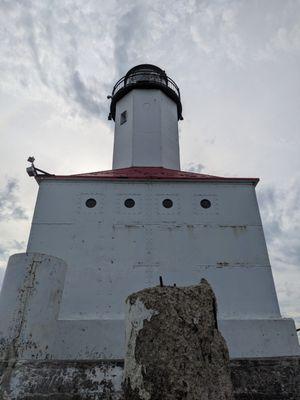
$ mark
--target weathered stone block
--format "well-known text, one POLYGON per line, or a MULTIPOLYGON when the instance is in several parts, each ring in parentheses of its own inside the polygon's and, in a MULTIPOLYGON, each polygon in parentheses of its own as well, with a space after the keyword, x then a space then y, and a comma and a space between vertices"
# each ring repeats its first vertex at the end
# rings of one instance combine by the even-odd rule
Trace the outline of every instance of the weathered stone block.
MULTIPOLYGON (((123 371, 123 361, 75 361, 50 360, 46 361, 19 361, 14 364, 10 377, 9 388, 6 392, 0 392, 0 400, 69 400, 118 400, 122 396, 121 387, 121 383, 123 371)), ((0 372, 8 367, 4 363, 0 363, 0 372)))
POLYGON ((128 307, 127 318, 127 351, 125 361, 125 382, 124 387, 126 400, 197 400, 218 400, 233 399, 228 352, 226 344, 217 327, 215 295, 207 281, 202 280, 200 285, 180 288, 176 287, 157 287, 143 290, 129 296, 126 302, 128 307))
POLYGON ((235 400, 300 400, 300 357, 296 356, 294 357, 281 357, 231 360, 231 367, 232 381, 234 386, 235 400))

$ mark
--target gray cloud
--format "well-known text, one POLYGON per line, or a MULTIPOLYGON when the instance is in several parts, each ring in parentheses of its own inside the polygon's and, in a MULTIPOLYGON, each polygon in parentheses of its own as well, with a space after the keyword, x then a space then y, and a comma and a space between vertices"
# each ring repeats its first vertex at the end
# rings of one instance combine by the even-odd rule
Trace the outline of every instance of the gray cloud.
POLYGON ((5 220, 14 219, 21 220, 28 219, 25 209, 20 205, 20 200, 18 196, 18 183, 16 179, 10 178, 7 182, 4 188, 0 192, 0 220, 5 220))
POLYGON ((283 183, 275 185, 261 186, 258 191, 258 199, 271 262, 281 308, 284 316, 290 316, 295 317, 298 325, 300 327, 300 266, 300 239, 299 235, 300 227, 300 178, 293 178, 292 180, 288 179, 283 183))
MULTIPOLYGON (((300 238, 291 242, 291 239, 300 228, 300 178, 295 178, 287 181, 279 186, 269 185, 265 187, 262 185, 258 192, 258 197, 267 237, 268 241, 271 243, 276 242, 277 245, 282 242, 282 248, 292 253, 290 254, 300 254, 300 238), (294 246, 299 244, 299 248, 297 247, 290 251, 287 242, 294 246)), ((300 258, 296 260, 300 262, 300 258)))
POLYGON ((21 241, 11 240, 13 241, 8 241, 5 245, 1 244, 0 245, 0 260, 7 260, 8 257, 15 252, 19 252, 24 250, 26 246, 24 241, 19 242, 21 241))
POLYGON ((202 69, 227 60, 237 67, 245 66, 247 62, 274 58, 278 52, 294 52, 300 49, 300 23, 296 17, 299 10, 299 3, 292 1, 274 1, 271 8, 268 2, 262 2, 260 15, 246 1, 188 1, 184 3, 180 1, 112 1, 105 4, 92 0, 88 2, 74 1, 71 7, 68 2, 55 0, 51 2, 35 0, 19 1, 3 1, 0 5, 1 38, 0 49, 2 56, 0 71, 5 79, 1 79, 1 84, 9 88, 17 83, 32 96, 47 97, 47 93, 40 90, 41 86, 64 101, 71 111, 79 113, 83 116, 93 116, 106 119, 107 111, 106 95, 110 92, 114 80, 122 76, 130 66, 143 62, 153 62, 163 66, 168 59, 168 69, 189 69, 189 75, 197 70, 200 61, 202 69))
POLYGON ((265 187, 258 191, 258 197, 260 205, 260 209, 263 217, 265 234, 268 241, 270 243, 276 238, 283 233, 281 226, 281 212, 279 212, 279 202, 277 193, 276 188, 272 187, 265 187))
POLYGON ((1 259, 5 259, 6 257, 7 252, 7 248, 4 246, 0 244, 0 257, 1 259))
POLYGON ((11 240, 13 241, 8 241, 4 243, 6 244, 0 243, 0 290, 1 288, 5 272, 5 267, 7 263, 8 258, 13 254, 18 252, 22 252, 25 251, 26 246, 24 241, 19 242, 21 241, 11 240))
POLYGON ((300 178, 292 181, 288 181, 279 188, 274 186, 262 187, 258 192, 258 200, 259 200, 266 238, 275 259, 277 267, 281 266, 286 269, 288 264, 294 266, 300 270, 300 238, 298 234, 300 230, 300 178))
POLYGON ((185 169, 187 171, 198 173, 201 173, 205 168, 205 166, 200 163, 188 163, 185 169))
POLYGON ((74 98, 88 114, 91 114, 97 116, 107 113, 107 107, 101 101, 98 97, 99 90, 97 87, 96 82, 92 85, 90 87, 85 84, 83 80, 78 71, 74 71, 72 78, 73 84, 72 86, 74 90, 74 98))
POLYGON ((49 96, 57 96, 63 100, 72 113, 80 113, 82 117, 93 116, 106 120, 107 112, 107 102, 106 97, 112 84, 104 78, 109 70, 109 54, 102 54, 106 47, 111 47, 107 29, 108 21, 101 12, 97 1, 91 1, 89 5, 83 6, 76 5, 76 1, 71 8, 67 2, 40 2, 35 0, 29 1, 4 2, 0 7, 0 19, 2 26, 0 49, 4 60, 0 66, 0 72, 8 78, 1 84, 7 87, 16 86, 18 80, 24 95, 24 88, 29 96, 37 98, 42 95, 43 100, 49 96), (92 35, 94 39, 90 40, 92 35))
MULTIPOLYGON (((114 53, 114 59, 116 70, 116 76, 119 77, 123 76, 132 65, 129 64, 134 60, 138 60, 143 52, 141 44, 146 41, 149 30, 147 30, 147 18, 148 14, 146 11, 146 3, 142 2, 134 2, 120 17, 116 25, 116 30, 114 42, 115 46, 114 53)), ((122 10, 124 2, 120 1, 118 3, 122 10)))

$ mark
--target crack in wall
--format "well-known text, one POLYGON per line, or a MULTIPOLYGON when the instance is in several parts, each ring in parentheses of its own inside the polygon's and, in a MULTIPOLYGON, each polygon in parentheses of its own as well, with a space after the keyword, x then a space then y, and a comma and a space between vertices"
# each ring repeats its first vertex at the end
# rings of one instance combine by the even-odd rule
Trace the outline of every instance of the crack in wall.
POLYGON ((18 357, 18 352, 21 335, 25 324, 26 324, 26 313, 28 309, 28 304, 31 297, 34 291, 36 278, 36 271, 39 264, 42 262, 37 260, 32 260, 27 269, 27 272, 23 283, 23 287, 19 289, 18 307, 19 309, 15 310, 16 314, 16 326, 12 329, 14 329, 14 336, 10 343, 7 345, 7 349, 5 352, 4 362, 6 363, 6 366, 0 380, 0 398, 4 400, 9 399, 11 377, 15 367, 18 357))

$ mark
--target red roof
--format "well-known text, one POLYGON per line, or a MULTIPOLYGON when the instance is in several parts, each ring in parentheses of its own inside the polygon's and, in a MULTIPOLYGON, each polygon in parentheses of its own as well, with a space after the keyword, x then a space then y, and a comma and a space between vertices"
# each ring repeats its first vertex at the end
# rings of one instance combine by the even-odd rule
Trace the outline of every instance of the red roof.
POLYGON ((233 182, 242 181, 250 182, 256 185, 260 179, 256 178, 231 178, 188 172, 164 168, 162 167, 128 167, 130 168, 125 168, 103 171, 71 175, 40 175, 37 177, 39 181, 46 179, 57 180, 86 180, 84 179, 92 180, 122 180, 126 179, 131 180, 177 180, 195 181, 220 182, 233 182))

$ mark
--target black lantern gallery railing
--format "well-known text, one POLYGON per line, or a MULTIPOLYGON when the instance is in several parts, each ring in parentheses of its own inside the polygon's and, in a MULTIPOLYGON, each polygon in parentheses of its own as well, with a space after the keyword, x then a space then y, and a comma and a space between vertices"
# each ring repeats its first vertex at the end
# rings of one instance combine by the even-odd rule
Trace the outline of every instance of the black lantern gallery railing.
POLYGON ((130 69, 125 76, 120 79, 114 86, 111 96, 108 96, 111 100, 109 119, 115 119, 116 103, 119 100, 126 94, 133 89, 139 88, 144 89, 154 89, 154 88, 162 90, 167 95, 177 103, 178 119, 182 120, 182 108, 180 95, 180 91, 176 83, 166 75, 165 71, 156 66, 148 64, 142 64, 130 69))

